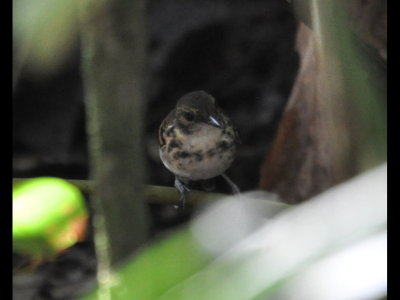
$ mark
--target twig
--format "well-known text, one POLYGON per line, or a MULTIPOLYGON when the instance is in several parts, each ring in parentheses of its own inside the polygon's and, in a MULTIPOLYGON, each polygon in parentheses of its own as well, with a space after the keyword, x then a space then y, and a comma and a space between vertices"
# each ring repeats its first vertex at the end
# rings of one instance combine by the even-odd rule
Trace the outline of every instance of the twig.
MULTIPOLYGON (((144 189, 144 193, 145 201, 152 204, 178 204, 179 196, 179 192, 175 188, 171 187, 162 186, 154 185, 145 185, 144 189)), ((224 197, 229 196, 228 194, 218 193, 212 193, 193 190, 187 195, 188 205, 199 205, 209 203, 215 201, 224 197)), ((83 192, 87 194, 92 193, 93 189, 93 180, 88 180, 66 179, 65 180, 79 188, 83 192)), ((13 178, 13 184, 17 184, 29 178, 13 178)))

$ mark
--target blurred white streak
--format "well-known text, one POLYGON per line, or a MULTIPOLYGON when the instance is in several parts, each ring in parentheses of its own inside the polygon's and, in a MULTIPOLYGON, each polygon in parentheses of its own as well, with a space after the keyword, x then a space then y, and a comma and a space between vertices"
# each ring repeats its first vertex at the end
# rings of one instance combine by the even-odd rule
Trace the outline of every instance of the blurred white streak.
POLYGON ((162 299, 190 299, 237 300, 270 298, 277 290, 285 289, 285 285, 293 278, 321 259, 385 230, 387 223, 387 167, 386 163, 333 188, 298 206, 290 207, 267 221, 262 217, 270 204, 279 205, 279 203, 270 203, 265 207, 249 204, 251 208, 247 208, 246 199, 226 201, 217 205, 194 223, 191 231, 206 250, 220 252, 213 262, 178 286, 166 293, 162 299), (263 218, 265 224, 259 225, 263 218))
POLYGON ((267 219, 272 217, 284 208, 290 207, 286 204, 280 203, 277 195, 263 191, 251 191, 253 192, 242 193, 239 198, 232 196, 220 201, 213 206, 209 207, 205 212, 194 221, 191 227, 194 236, 205 250, 216 256, 233 245, 250 234, 263 224, 267 219))
POLYGON ((386 295, 387 289, 387 231, 383 232, 332 255, 313 265, 290 282, 285 290, 280 297, 274 297, 274 299, 297 300, 330 300, 367 299, 377 299, 386 295))

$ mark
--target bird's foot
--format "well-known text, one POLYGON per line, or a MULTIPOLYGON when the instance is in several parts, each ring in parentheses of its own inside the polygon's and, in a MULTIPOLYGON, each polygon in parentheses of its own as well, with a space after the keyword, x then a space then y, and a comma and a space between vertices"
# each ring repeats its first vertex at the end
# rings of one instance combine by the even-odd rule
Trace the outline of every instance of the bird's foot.
POLYGON ((180 198, 179 200, 181 204, 182 209, 184 209, 186 204, 186 192, 189 192, 190 190, 187 186, 187 182, 186 182, 181 179, 177 177, 175 177, 175 186, 178 190, 180 193, 180 198))

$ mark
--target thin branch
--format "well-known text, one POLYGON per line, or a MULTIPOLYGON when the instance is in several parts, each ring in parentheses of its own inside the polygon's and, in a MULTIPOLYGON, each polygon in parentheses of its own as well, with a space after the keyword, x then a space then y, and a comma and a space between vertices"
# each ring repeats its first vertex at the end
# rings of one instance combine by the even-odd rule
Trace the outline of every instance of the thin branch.
MULTIPOLYGON (((175 188, 155 185, 145 185, 144 190, 144 194, 145 202, 153 204, 171 204, 169 205, 179 204, 179 192, 175 188)), ((229 196, 228 194, 204 192, 200 191, 193 190, 187 195, 188 205, 201 205, 213 202, 225 197, 229 196)), ((93 180, 87 180, 65 179, 65 180, 79 188, 83 192, 90 195, 93 191, 93 180)), ((17 184, 29 178, 13 178, 13 184, 17 184)))

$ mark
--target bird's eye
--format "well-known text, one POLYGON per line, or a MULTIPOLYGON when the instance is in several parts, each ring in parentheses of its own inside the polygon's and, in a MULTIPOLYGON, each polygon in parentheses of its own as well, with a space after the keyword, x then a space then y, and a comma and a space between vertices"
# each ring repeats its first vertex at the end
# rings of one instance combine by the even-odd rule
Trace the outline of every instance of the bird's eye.
POLYGON ((187 111, 189 112, 185 112, 184 111, 183 116, 186 120, 190 122, 194 120, 195 116, 193 112, 187 111))

